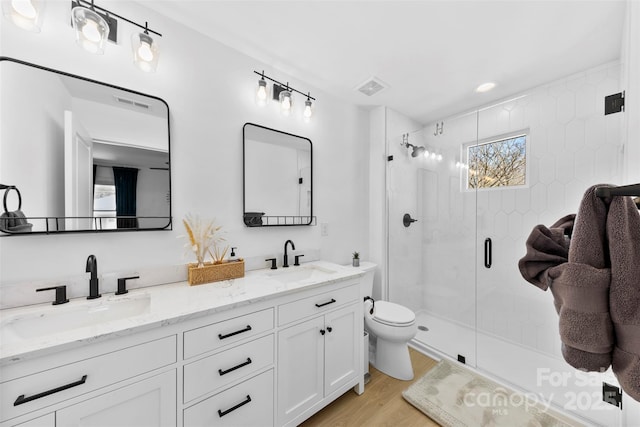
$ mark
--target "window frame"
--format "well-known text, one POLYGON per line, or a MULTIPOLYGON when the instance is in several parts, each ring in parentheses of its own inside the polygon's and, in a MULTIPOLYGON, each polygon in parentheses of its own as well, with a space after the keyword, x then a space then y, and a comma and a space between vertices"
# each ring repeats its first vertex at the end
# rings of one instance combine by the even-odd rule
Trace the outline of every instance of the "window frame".
POLYGON ((531 136, 529 128, 528 128, 493 136, 472 142, 466 143, 461 146, 462 153, 461 157, 464 159, 465 163, 469 167, 465 168, 461 171, 461 186, 463 190, 468 192, 483 191, 511 190, 518 189, 529 188, 530 184, 530 170, 531 158, 530 154, 531 136), (470 150, 471 148, 518 138, 525 136, 525 161, 524 184, 518 185, 507 185, 492 187, 470 187, 469 185, 470 157, 470 150))

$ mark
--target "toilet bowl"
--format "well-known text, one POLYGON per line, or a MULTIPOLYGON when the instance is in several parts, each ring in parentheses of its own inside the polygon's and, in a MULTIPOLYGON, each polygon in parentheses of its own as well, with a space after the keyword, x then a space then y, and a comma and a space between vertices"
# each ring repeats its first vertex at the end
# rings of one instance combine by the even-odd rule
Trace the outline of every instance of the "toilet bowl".
POLYGON ((413 370, 408 349, 408 342, 417 334, 417 326, 414 313, 409 309, 401 305, 385 301, 378 301, 374 304, 370 301, 365 301, 365 329, 371 334, 375 341, 375 354, 372 363, 376 369, 392 377, 402 380, 412 380, 414 376, 413 370), (370 313, 373 306, 373 314, 370 313))
MULTIPOLYGON (((414 375, 408 349, 408 342, 417 334, 417 326, 414 313, 406 307, 386 301, 376 301, 364 300, 365 329, 371 336, 374 350, 371 355, 370 362, 376 369, 392 377, 402 380, 412 380, 414 375)), ((369 262, 361 262, 359 268, 366 272, 361 281, 361 298, 370 297, 372 293, 374 276, 377 265, 369 262)))

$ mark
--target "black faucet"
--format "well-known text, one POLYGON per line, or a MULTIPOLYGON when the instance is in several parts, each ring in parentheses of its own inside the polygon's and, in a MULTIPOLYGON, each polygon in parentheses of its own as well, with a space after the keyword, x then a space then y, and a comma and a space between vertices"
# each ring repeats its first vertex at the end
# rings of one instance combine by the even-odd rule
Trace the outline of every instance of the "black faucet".
POLYGON ((102 297, 99 292, 99 284, 97 276, 97 261, 95 255, 90 255, 87 259, 86 268, 86 272, 90 272, 91 274, 89 283, 90 293, 87 299, 94 299, 102 297))
POLYGON ((285 268, 290 266, 288 264, 288 260, 287 245, 290 244, 291 244, 291 249, 294 250, 295 250, 295 246, 292 240, 287 240, 284 245, 283 267, 285 268))

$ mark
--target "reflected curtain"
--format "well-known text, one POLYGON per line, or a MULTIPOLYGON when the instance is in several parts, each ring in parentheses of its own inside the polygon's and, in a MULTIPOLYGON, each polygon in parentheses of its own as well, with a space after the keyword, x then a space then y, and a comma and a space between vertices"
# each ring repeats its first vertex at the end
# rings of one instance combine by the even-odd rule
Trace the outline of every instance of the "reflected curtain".
POLYGON ((137 218, 118 218, 122 216, 127 216, 136 217, 137 181, 138 169, 121 167, 113 167, 115 189, 117 225, 117 229, 127 229, 138 228, 138 222, 137 218))

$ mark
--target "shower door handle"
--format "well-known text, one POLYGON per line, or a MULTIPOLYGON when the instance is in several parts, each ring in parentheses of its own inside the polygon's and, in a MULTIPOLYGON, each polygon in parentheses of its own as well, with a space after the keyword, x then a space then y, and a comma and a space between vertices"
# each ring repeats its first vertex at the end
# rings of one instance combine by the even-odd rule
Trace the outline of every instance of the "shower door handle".
POLYGON ((492 242, 491 238, 486 238, 484 244, 484 266, 487 268, 491 268, 492 264, 492 242))

